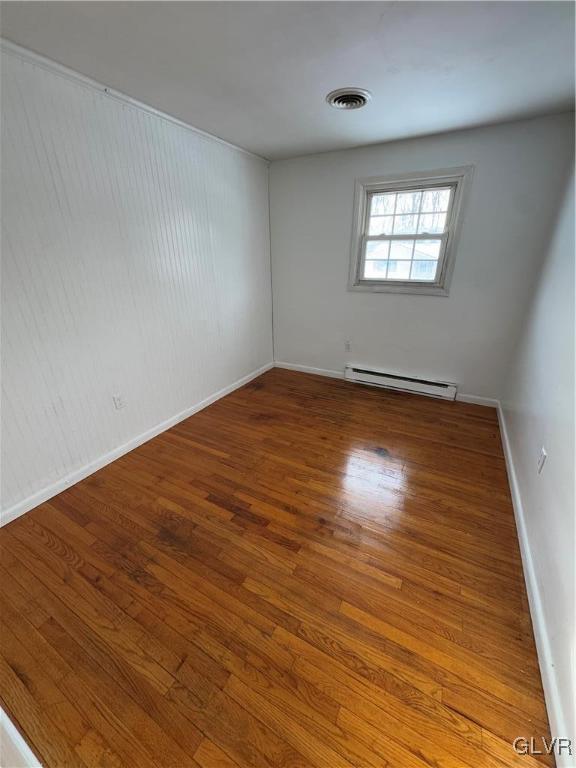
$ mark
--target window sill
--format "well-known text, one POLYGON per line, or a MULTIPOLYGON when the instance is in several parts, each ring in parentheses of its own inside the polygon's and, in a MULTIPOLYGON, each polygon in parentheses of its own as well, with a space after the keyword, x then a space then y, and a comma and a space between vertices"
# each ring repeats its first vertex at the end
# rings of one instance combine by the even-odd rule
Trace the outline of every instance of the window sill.
POLYGON ((440 285, 429 285, 402 283, 397 284, 378 282, 364 282, 349 284, 348 291, 376 293, 394 293, 418 295, 439 296, 448 296, 449 292, 448 288, 440 285))

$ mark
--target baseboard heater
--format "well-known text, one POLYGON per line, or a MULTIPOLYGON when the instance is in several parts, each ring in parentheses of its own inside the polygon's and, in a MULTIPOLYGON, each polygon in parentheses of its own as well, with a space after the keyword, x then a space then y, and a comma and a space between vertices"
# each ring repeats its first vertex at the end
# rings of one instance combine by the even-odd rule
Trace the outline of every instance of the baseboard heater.
POLYGON ((457 391, 457 385, 453 383, 437 381, 408 377, 383 371, 353 366, 345 366, 345 378, 353 382, 390 389, 420 394, 450 400, 455 400, 457 391))

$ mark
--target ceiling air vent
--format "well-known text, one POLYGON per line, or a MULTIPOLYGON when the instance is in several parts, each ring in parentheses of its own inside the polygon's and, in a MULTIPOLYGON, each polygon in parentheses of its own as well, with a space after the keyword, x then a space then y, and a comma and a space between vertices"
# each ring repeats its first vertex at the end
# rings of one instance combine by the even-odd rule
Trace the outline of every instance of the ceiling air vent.
POLYGON ((342 88, 332 91, 327 95, 326 100, 333 108, 349 110, 363 108, 371 98, 371 93, 366 90, 358 88, 342 88))

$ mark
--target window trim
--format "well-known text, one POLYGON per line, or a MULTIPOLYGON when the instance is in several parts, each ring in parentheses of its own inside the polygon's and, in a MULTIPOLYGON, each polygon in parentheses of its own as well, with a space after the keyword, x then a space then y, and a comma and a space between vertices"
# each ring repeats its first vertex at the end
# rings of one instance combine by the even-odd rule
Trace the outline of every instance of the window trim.
MULTIPOLYGON (((474 166, 461 167, 398 175, 361 178, 355 181, 354 214, 352 233, 350 269, 348 289, 352 291, 401 293, 412 294, 448 296, 450 282, 454 266, 456 249, 460 234, 464 206, 473 172, 474 166), (435 281, 395 281, 367 279, 363 278, 364 259, 370 196, 379 192, 402 191, 418 187, 450 186, 453 188, 451 201, 450 216, 443 239, 440 258, 439 275, 435 281)), ((369 240, 378 240, 407 239, 407 235, 370 236, 369 240)), ((431 239, 428 234, 420 239, 431 239)))

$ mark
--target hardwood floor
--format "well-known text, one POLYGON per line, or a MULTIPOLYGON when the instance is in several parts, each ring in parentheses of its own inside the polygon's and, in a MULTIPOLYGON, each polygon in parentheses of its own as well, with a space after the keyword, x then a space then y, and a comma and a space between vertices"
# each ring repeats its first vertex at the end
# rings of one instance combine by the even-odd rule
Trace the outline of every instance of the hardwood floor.
POLYGON ((1 529, 1 702, 46 767, 146 766, 208 768, 315 766, 319 768, 500 768, 541 766, 548 758, 518 757, 510 744, 515 737, 549 735, 495 410, 391 393, 276 368, 1 529))

